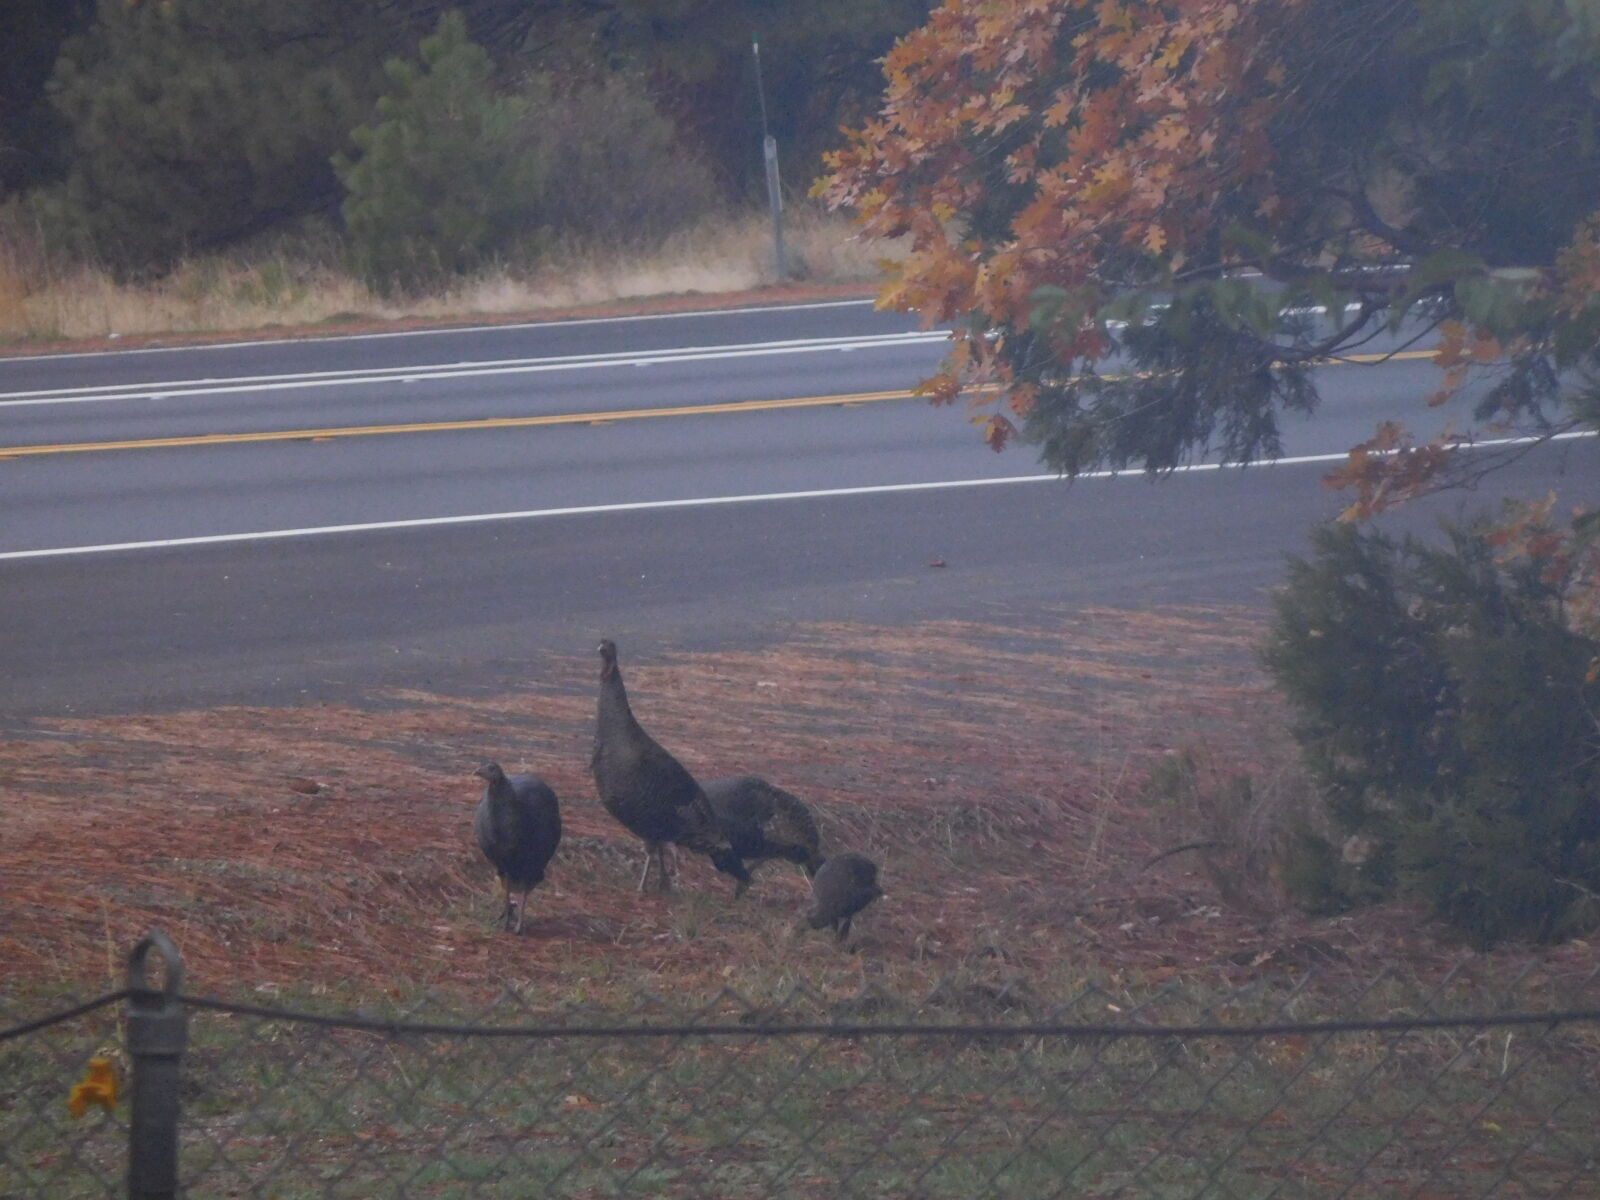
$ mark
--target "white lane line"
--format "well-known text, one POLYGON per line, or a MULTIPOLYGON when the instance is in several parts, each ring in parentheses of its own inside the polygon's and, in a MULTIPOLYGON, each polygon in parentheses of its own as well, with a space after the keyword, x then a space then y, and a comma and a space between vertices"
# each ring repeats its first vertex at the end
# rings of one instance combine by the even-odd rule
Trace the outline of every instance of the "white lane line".
MULTIPOLYGON (((704 496, 666 501, 628 501, 617 504, 581 504, 563 509, 526 509, 521 512, 480 512, 459 517, 414 517, 386 522, 363 522, 356 525, 316 525, 298 530, 263 530, 258 533, 215 533, 195 538, 160 538, 138 542, 108 542, 102 546, 65 546, 39 550, 6 550, 0 553, 0 563, 9 558, 57 558, 77 554, 108 554, 114 550, 159 550, 182 546, 218 546, 227 542, 269 541, 282 538, 315 538, 332 533, 370 533, 381 530, 424 530, 440 525, 472 525, 489 522, 514 522, 552 517, 578 517, 605 512, 647 512, 652 509, 684 509, 796 499, 826 499, 835 496, 882 496, 909 491, 945 491, 960 488, 991 488, 1019 483, 1063 483, 1061 475, 1007 475, 1001 478, 967 478, 926 483, 878 483, 850 488, 815 488, 809 491, 768 491, 740 496, 704 496)), ((1343 462, 1347 454, 1308 454, 1255 465, 1259 467, 1291 467, 1318 462, 1343 462)), ((1213 462, 1195 462, 1174 470, 1173 475, 1188 475, 1209 470, 1246 470, 1213 462)), ((1133 470, 1094 470, 1078 476, 1078 480, 1102 480, 1120 475, 1143 475, 1133 470)), ((1523 442, 1532 438, 1509 438, 1506 443, 1523 442)))
MULTIPOLYGON (((703 507, 777 501, 949 490, 1048 482, 1067 483, 1063 477, 1054 473, 1004 477, 880 485, 577 506, 505 512, 370 522, 69 547, 0 552, 0 561, 194 546, 377 531, 626 512, 703 507)), ((1190 474, 1346 462, 1349 452, 1338 452, 1285 457, 1248 466, 1212 463, 1185 464, 1174 469, 1171 474, 1190 474)), ((1598 437, 1597 431, 1570 431, 1547 438, 1521 437, 1487 440, 1458 447, 1465 451, 1536 444, 1541 441, 1565 441, 1598 437)), ((1074 482, 1112 479, 1121 476, 1143 476, 1145 472, 1104 470, 1080 474, 1074 482)))
POLYGON ((266 375, 216 379, 169 380, 137 384, 114 384, 0 393, 0 407, 13 407, 142 399, 146 400, 320 387, 347 386, 624 366, 642 366, 736 358, 861 349, 894 348, 945 339, 945 332, 933 331, 769 342, 580 355, 266 375))
MULTIPOLYGON (((626 502, 492 513, 396 520, 55 548, 0 552, 0 561, 57 557, 270 540, 338 534, 614 513, 718 506, 777 501, 920 492, 1065 481, 1054 473, 1005 477, 864 486, 667 500, 626 502)), ((1345 462, 1346 452, 1285 457, 1250 467, 1212 463, 1189 464, 1175 469, 1173 475, 1345 462)), ((1466 450, 1534 444, 1541 438, 1521 437, 1479 442, 1461 448, 1466 450)), ((1106 480, 1122 476, 1144 476, 1142 471, 1095 471, 1077 476, 1078 481, 1106 480)), ((1551 440, 1564 441, 1597 436, 1588 430, 1556 434, 1551 440)))
MULTIPOLYGON (((181 353, 266 346, 295 345, 460 334, 657 321, 686 318, 750 314, 875 305, 873 298, 787 304, 755 305, 733 308, 711 308, 669 312, 452 326, 300 337, 248 339, 167 346, 63 352, 28 355, 4 356, 0 361, 33 361, 181 353)), ((147 336, 171 336, 156 333, 147 336)))
MULTIPOLYGON (((628 502, 519 511, 372 522, 95 545, 0 552, 0 561, 205 545, 339 534, 611 513, 714 506, 761 502, 965 488, 1061 480, 1060 476, 1053 474, 885 485, 667 500, 628 502)), ((1216 469, 1207 465, 1183 469, 1216 469)), ((1083 475, 1079 479, 1102 477, 1083 475)))

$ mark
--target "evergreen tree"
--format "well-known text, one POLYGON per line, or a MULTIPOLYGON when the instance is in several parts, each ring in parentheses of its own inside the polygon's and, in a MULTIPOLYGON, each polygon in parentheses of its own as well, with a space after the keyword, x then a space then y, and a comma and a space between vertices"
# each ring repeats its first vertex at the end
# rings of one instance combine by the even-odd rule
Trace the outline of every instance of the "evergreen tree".
MULTIPOLYGON (((0 87, 0 190, 59 182, 39 206, 55 244, 85 250, 124 272, 159 271, 186 252, 218 248, 309 213, 336 210, 342 193, 330 162, 385 88, 384 61, 409 54, 439 20, 435 0, 18 0, 0 18, 0 42, 9 48, 11 74, 0 87), (40 83, 53 64, 47 112, 41 112, 40 83)), ((559 81, 558 96, 567 96, 575 79, 599 76, 610 93, 627 76, 632 108, 638 81, 648 80, 653 106, 645 158, 669 142, 678 155, 685 134, 695 147, 680 185, 697 196, 706 162, 717 165, 719 187, 760 192, 761 180, 750 51, 751 33, 761 33, 770 116, 792 185, 803 185, 840 120, 859 114, 881 80, 875 60, 928 10, 928 0, 827 0, 795 6, 776 0, 458 0, 468 32, 507 79, 534 69, 559 81), (672 127, 668 139, 655 136, 663 119, 672 127)), ((637 150, 616 138, 608 155, 637 150)), ((584 125, 604 132, 603 113, 584 125)))
POLYGON ((94 11, 92 0, 11 0, 0 8, 0 46, 5 47, 5 69, 0 71, 0 196, 44 181, 58 168, 59 144, 65 132, 46 101, 44 89, 64 39, 85 27, 94 11))
POLYGON ((1446 546, 1394 541, 1347 524, 1318 530, 1313 558, 1295 562, 1280 596, 1266 663, 1298 713, 1296 733, 1326 801, 1334 839, 1306 830, 1285 878, 1300 899, 1317 911, 1333 911, 1392 895, 1417 895, 1481 946, 1509 937, 1556 940, 1600 926, 1600 687, 1592 675, 1600 644, 1570 628, 1560 586, 1534 561, 1497 562, 1492 540, 1473 530, 1452 530, 1446 546))
POLYGON ((69 127, 70 168, 58 209, 60 233, 125 270, 159 269, 183 253, 227 243, 296 216, 333 206, 338 192, 328 161, 381 85, 380 63, 405 33, 379 23, 377 6, 364 0, 162 0, 161 4, 102 0, 94 26, 65 45, 50 85, 51 98, 69 127))
POLYGON ((489 55, 469 39, 464 19, 455 11, 442 15, 436 32, 421 43, 419 63, 394 58, 385 66, 391 88, 378 100, 375 119, 351 134, 359 154, 335 159, 335 168, 347 194, 342 206, 356 266, 374 285, 387 289, 416 287, 464 271, 534 231, 542 172, 528 130, 529 105, 521 97, 497 94, 489 55))

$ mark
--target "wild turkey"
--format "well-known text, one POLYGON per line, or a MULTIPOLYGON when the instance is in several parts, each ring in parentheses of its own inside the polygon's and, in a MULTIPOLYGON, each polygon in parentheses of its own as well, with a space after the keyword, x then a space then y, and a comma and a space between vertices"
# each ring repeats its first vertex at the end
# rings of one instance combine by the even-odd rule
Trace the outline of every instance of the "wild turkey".
POLYGON ((658 868, 658 891, 669 892, 672 884, 662 848, 669 842, 709 856, 718 869, 747 884, 750 878, 740 859, 732 853, 727 836, 719 828, 703 790, 686 769, 639 725, 631 711, 612 640, 601 640, 598 649, 602 660, 596 732, 591 767, 599 798, 610 814, 645 843, 646 859, 638 890, 645 892, 652 864, 658 868))
POLYGON ((505 897, 500 923, 506 929, 521 934, 528 895, 541 881, 561 839, 561 821, 557 795, 537 774, 506 775, 497 762, 488 762, 473 773, 487 782, 476 811, 474 827, 480 849, 495 869, 505 897), (514 928, 511 922, 513 889, 521 892, 514 928))
POLYGON ((812 880, 813 907, 805 921, 813 930, 831 925, 841 943, 847 937, 854 916, 883 894, 877 883, 877 866, 869 858, 854 852, 843 852, 825 858, 812 880))
MULTIPOLYGON (((732 854, 744 863, 777 858, 800 864, 808 877, 814 876, 822 861, 819 830, 811 812, 798 797, 756 776, 742 776, 713 780, 704 784, 704 790, 721 829, 730 841, 732 854)), ((736 883, 735 896, 741 896, 748 886, 748 877, 736 883)))

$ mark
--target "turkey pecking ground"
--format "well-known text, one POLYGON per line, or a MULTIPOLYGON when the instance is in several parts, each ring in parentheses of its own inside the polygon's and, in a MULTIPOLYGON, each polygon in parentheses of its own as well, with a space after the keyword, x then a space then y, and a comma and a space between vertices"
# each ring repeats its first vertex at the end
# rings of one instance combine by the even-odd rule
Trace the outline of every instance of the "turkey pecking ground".
MULTIPOLYGON (((1149 856, 1202 833, 1178 799, 1146 784, 1177 751, 1198 746, 1219 776, 1243 771, 1298 796, 1282 708, 1255 663, 1263 616, 1253 609, 1065 610, 1044 621, 803 626, 761 649, 633 656, 629 681, 658 734, 699 778, 753 771, 812 803, 828 850, 858 849, 879 862, 887 897, 860 918, 854 955, 785 933, 810 899, 802 873, 774 869, 740 904, 696 856, 679 855, 680 893, 666 898, 636 894, 637 843, 599 807, 587 769, 594 722, 591 649, 526 664, 526 688, 493 698, 387 691, 361 707, 243 708, 30 723, 1 739, 0 956, 13 991, 118 986, 119 954, 154 924, 176 937, 194 992, 488 993, 509 985, 590 996, 804 978, 817 985, 874 978, 915 988, 956 973, 1064 989, 1073 971, 1153 980, 1198 971, 1226 976, 1332 960, 1359 972, 1402 955, 1413 969, 1457 956, 1401 907, 1318 921, 1269 903, 1270 911, 1228 903, 1191 853, 1142 871, 1149 856), (566 835, 520 938, 492 929, 497 885, 473 845, 474 766, 488 759, 544 776, 561 796, 566 835)), ((1543 951, 1552 966, 1592 950, 1543 951)))

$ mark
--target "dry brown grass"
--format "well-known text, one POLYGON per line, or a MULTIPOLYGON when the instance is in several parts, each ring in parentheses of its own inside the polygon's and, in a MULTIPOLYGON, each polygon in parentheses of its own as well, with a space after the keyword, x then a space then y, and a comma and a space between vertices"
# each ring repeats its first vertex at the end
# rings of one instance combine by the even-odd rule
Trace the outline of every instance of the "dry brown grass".
MULTIPOLYGON (((443 293, 402 300, 380 298, 341 267, 334 245, 309 241, 299 246, 187 260, 162 279, 147 283, 119 283, 105 270, 53 262, 27 230, 0 221, 0 343, 28 346, 99 339, 280 330, 338 323, 487 318, 584 308, 646 298, 747 292, 776 284, 770 226, 764 213, 711 219, 679 233, 652 250, 583 246, 556 248, 529 271, 502 267, 483 271, 443 293)), ((801 283, 865 285, 878 277, 876 263, 886 250, 860 241, 846 222, 803 205, 788 214, 785 238, 801 283)))
POLYGON ((26 304, 27 290, 20 275, 0 260, 0 329, 23 328, 28 320, 26 304))
MULTIPOLYGON (((1381 910, 1331 922, 1229 907, 1191 854, 1143 871, 1145 860, 1190 832, 1143 785, 1173 749, 1201 743, 1218 770, 1270 775, 1289 757, 1278 706, 1253 663, 1259 616, 1243 609, 1071 612, 1031 627, 943 622, 898 629, 815 625, 766 650, 623 659, 636 709, 649 728, 700 775, 757 771, 815 804, 828 846, 860 848, 880 860, 890 898, 860 921, 859 954, 842 954, 824 936, 791 934, 807 895, 799 872, 769 864, 737 905, 729 882, 685 855, 679 893, 665 898, 634 893, 640 849, 596 804, 587 772, 595 665, 587 654, 530 665, 528 688, 492 699, 396 692, 355 705, 219 710, 50 722, 14 731, 0 744, 1 870, 9 918, 0 924, 0 957, 12 982, 52 989, 113 982, 114 954, 156 923, 182 945, 195 990, 234 993, 262 988, 441 989, 472 994, 528 985, 590 997, 732 984, 757 994, 790 978, 849 989, 868 977, 909 994, 947 977, 1063 995, 1088 972, 1146 981, 1180 975, 1222 976, 1336 960, 1371 974, 1375 961, 1402 958, 1415 970, 1443 952, 1409 910, 1381 910), (469 840, 476 764, 489 757, 546 775, 562 798, 567 836, 520 938, 495 932, 496 888, 469 840)), ((1555 964, 1595 953, 1571 947, 1546 953, 1555 964)))

